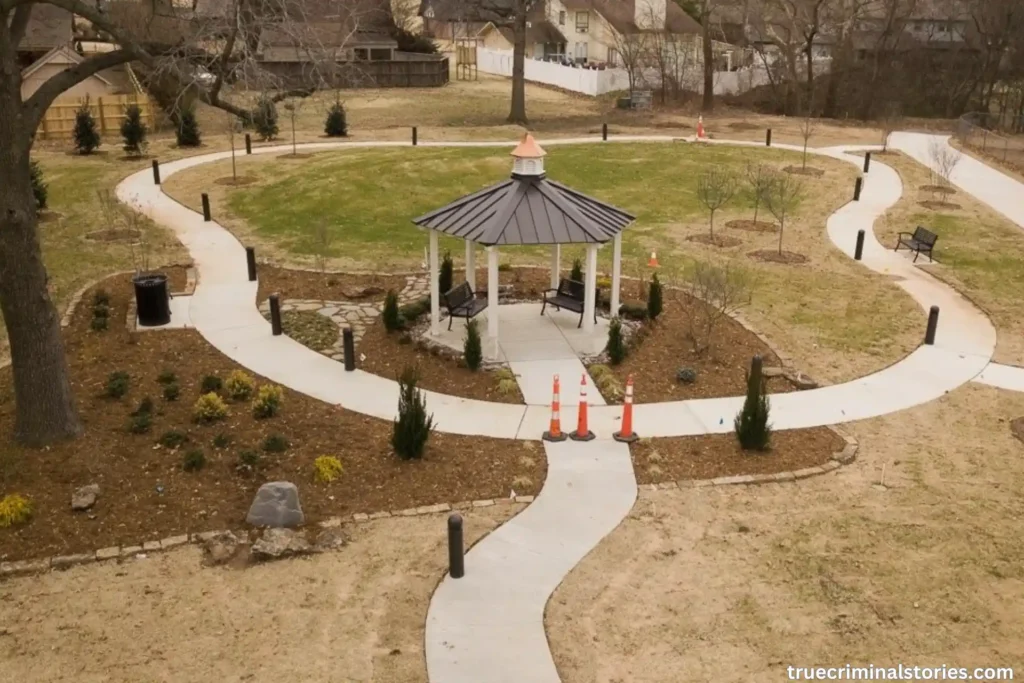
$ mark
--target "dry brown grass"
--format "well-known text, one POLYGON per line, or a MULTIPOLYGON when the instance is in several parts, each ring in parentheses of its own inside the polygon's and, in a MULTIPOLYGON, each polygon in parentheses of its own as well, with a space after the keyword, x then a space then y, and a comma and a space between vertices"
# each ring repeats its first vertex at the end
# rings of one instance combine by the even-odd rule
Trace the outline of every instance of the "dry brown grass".
MULTIPOLYGON (((260 681, 300 679, 308 682, 349 681, 427 683, 423 649, 425 618, 430 597, 447 564, 444 516, 388 519, 350 527, 351 543, 341 550, 310 558, 274 563, 243 570, 202 567, 199 551, 193 547, 118 564, 111 562, 0 583, 0 654, 4 661, 4 679, 45 682, 65 681, 72 670, 79 680, 124 681, 260 681)), ((508 506, 464 512, 466 543, 473 543, 505 520, 513 512, 508 506)))
POLYGON ((896 665, 1011 666, 1024 658, 1020 629, 1024 606, 1024 548, 1017 539, 1024 506, 1018 494, 1024 480, 1020 464, 1024 449, 1011 435, 1006 419, 1024 414, 1024 395, 971 385, 924 406, 850 427, 862 444, 857 462, 833 474, 795 484, 644 492, 630 516, 567 577, 548 605, 546 624, 556 662, 564 683, 623 680, 636 683, 707 680, 737 682, 786 680, 786 666, 896 665), (884 467, 886 489, 877 487, 884 467))

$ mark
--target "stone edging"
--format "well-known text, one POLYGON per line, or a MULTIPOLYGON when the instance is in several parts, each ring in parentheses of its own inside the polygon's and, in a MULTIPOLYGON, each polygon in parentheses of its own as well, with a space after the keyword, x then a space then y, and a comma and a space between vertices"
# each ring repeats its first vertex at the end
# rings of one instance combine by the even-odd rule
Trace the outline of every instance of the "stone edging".
MULTIPOLYGON (((0 562, 0 580, 20 576, 40 573, 50 570, 62 570, 75 566, 110 560, 125 560, 138 555, 164 551, 190 544, 198 544, 228 530, 211 531, 171 536, 161 540, 145 541, 135 545, 106 547, 95 551, 49 557, 31 560, 0 562)), ((498 505, 527 505, 536 497, 527 495, 504 499, 486 499, 450 504, 446 503, 399 510, 378 512, 370 514, 358 513, 350 516, 329 518, 319 523, 320 528, 338 527, 347 522, 364 522, 383 518, 420 516, 467 509, 490 507, 498 505)), ((247 544, 249 537, 249 530, 234 532, 247 544)))
POLYGON ((840 451, 833 453, 829 460, 823 465, 769 474, 739 475, 700 480, 687 480, 663 482, 656 484, 642 484, 637 486, 641 492, 659 490, 697 488, 734 485, 754 485, 772 483, 791 482, 825 474, 853 462, 860 446, 854 438, 833 427, 828 427, 845 441, 845 445, 840 451))

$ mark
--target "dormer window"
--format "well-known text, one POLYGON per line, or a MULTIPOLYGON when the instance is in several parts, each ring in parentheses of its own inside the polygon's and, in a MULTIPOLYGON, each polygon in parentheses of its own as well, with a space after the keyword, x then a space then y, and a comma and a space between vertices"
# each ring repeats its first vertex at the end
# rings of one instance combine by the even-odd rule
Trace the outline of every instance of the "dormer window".
POLYGON ((576 33, 587 33, 589 29, 589 12, 585 11, 580 11, 575 14, 576 26, 576 33))

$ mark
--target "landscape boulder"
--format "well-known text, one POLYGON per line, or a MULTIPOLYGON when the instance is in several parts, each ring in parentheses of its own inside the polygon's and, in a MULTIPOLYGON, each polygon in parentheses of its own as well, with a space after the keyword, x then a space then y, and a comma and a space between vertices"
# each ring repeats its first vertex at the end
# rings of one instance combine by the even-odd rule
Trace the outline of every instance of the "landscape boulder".
POLYGON ((230 561, 236 554, 240 544, 240 540, 236 535, 229 531, 223 531, 211 535, 203 541, 203 546, 207 559, 210 564, 217 565, 224 564, 230 561))
POLYGON ((343 531, 339 528, 328 528, 321 531, 316 538, 315 549, 318 552, 324 552, 338 549, 342 547, 347 543, 347 539, 343 531))
POLYGON ((251 547, 251 558, 256 561, 266 561, 307 554, 314 551, 302 532, 289 529, 277 528, 270 528, 265 530, 260 538, 251 547))
POLYGON ((300 526, 304 521, 304 517, 299 501, 298 489, 293 483, 281 481, 263 484, 258 491, 246 518, 247 523, 259 527, 280 528, 300 526))
POLYGON ((97 484, 91 484, 78 489, 72 494, 71 505, 73 510, 77 511, 88 510, 94 505, 100 492, 100 486, 97 484))

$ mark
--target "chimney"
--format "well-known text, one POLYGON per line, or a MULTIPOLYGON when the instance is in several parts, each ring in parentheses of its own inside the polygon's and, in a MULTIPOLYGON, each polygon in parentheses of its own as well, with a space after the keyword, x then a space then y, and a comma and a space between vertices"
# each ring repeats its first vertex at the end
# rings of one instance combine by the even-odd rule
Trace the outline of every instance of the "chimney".
POLYGON ((636 26, 642 30, 654 30, 661 31, 665 29, 666 25, 666 0, 634 0, 634 22, 636 26))
POLYGON ((527 131, 517 147, 511 153, 514 159, 512 176, 518 178, 541 177, 545 176, 543 157, 547 154, 535 141, 532 135, 527 131))

